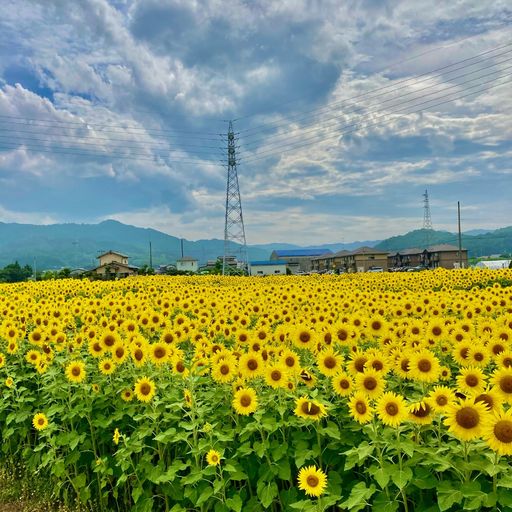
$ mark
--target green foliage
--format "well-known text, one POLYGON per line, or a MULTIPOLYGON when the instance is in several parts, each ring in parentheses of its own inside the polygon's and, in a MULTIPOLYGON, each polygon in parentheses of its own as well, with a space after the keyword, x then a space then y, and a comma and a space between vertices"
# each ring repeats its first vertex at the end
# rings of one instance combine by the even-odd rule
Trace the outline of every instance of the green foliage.
POLYGON ((26 280, 33 275, 33 270, 29 265, 21 266, 18 261, 7 265, 2 269, 0 269, 0 282, 11 283, 21 282, 26 280))

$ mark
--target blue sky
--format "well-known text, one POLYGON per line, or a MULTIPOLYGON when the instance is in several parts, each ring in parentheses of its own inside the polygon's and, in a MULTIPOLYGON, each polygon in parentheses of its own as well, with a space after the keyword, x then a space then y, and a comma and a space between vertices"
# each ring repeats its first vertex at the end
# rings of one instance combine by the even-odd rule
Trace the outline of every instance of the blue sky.
POLYGON ((511 226, 512 86, 512 9, 508 0, 472 0, 445 2, 422 0, 316 0, 245 1, 239 0, 3 0, 0 4, 0 222, 96 222, 109 218, 190 239, 223 238, 226 170, 218 164, 227 119, 234 119, 239 138, 239 176, 248 243, 287 242, 305 245, 379 239, 422 227, 422 191, 429 190, 434 228, 455 231, 457 202, 461 200, 463 230, 511 226))

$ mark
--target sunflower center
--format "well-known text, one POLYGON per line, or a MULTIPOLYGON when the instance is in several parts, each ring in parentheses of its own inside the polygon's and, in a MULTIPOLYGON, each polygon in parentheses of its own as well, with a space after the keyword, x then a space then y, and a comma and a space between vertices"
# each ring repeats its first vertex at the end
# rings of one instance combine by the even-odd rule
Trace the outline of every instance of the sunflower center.
POLYGON ((512 393, 512 376, 510 375, 506 375, 500 379, 499 385, 501 390, 506 393, 512 393))
POLYGON ((39 418, 38 421, 38 425, 42 425, 40 426, 44 425, 45 421, 44 418, 39 418))
POLYGON ((217 455, 215 454, 214 453, 211 457, 211 461, 214 463, 218 462, 219 459, 217 455))
POLYGON ((474 387, 478 385, 479 381, 478 377, 476 375, 472 374, 468 375, 467 375, 465 379, 466 384, 470 387, 474 387))
POLYGON ((409 371, 409 359, 405 358, 403 359, 402 360, 400 366, 402 370, 402 371, 407 372, 409 371))
POLYGON ((273 370, 270 375, 272 380, 277 382, 277 381, 281 380, 282 375, 280 371, 278 370, 273 370))
POLYGON ((494 355, 498 355, 500 353, 504 351, 504 349, 503 345, 499 344, 496 344, 492 346, 492 351, 494 355))
POLYGON ((377 380, 373 377, 366 377, 363 384, 365 388, 365 389, 370 390, 370 391, 375 389, 377 386, 377 380))
POLYGON ((470 349, 466 347, 462 349, 461 349, 459 353, 459 354, 462 359, 467 359, 469 350, 470 349))
POLYGON ((319 484, 319 480, 317 476, 313 475, 309 475, 307 478, 307 483, 309 487, 317 487, 319 484))
POLYGON ((376 331, 381 329, 382 325, 379 321, 375 321, 373 322, 372 322, 371 326, 373 330, 377 330, 376 331))
POLYGON ((309 333, 307 332, 301 332, 299 336, 299 340, 303 343, 307 343, 310 341, 311 337, 309 333))
POLYGON ((389 402, 391 403, 386 404, 385 409, 388 415, 392 416, 396 416, 398 414, 399 410, 399 408, 397 404, 393 402, 389 402))
POLYGON ((151 390, 151 386, 147 383, 143 383, 140 387, 140 392, 141 394, 146 396, 150 394, 151 390))
POLYGON ((337 336, 339 340, 344 341, 348 338, 348 333, 346 330, 342 329, 341 329, 337 331, 337 336))
POLYGON ((240 404, 244 407, 248 407, 251 405, 252 401, 251 397, 249 395, 245 394, 241 396, 240 400, 240 404))
POLYGON ((179 361, 176 366, 176 370, 180 373, 184 372, 185 368, 184 364, 180 361, 179 361))
POLYGON ((164 357, 165 357, 166 352, 165 351, 162 347, 157 347, 154 352, 154 354, 155 358, 160 359, 164 357))
POLYGON ((358 401, 355 406, 356 411, 360 414, 362 415, 366 413, 367 409, 366 405, 364 402, 360 401, 358 401))
POLYGON ((247 366, 249 370, 253 371, 257 369, 258 368, 258 364, 256 360, 252 359, 251 359, 247 362, 247 366))
POLYGON ((500 442, 505 443, 512 443, 512 421, 508 420, 500 420, 495 424, 494 429, 494 433, 496 437, 500 442))
POLYGON ((349 389, 350 385, 350 384, 347 379, 343 379, 339 382, 339 386, 343 389, 349 389))
POLYGON ((242 333, 239 337, 239 341, 244 342, 248 341, 247 340, 247 335, 243 334, 242 333))
POLYGON ((508 357, 507 357, 503 359, 503 366, 506 367, 512 367, 512 358, 508 357))
POLYGON ((336 360, 334 357, 330 356, 329 356, 324 359, 324 366, 329 369, 332 369, 336 367, 336 360))
POLYGON ((220 373, 223 375, 228 375, 230 371, 230 367, 227 365, 225 364, 220 367, 220 373))
POLYGON ((480 402, 481 402, 485 405, 491 410, 492 410, 494 404, 494 400, 493 399, 490 395, 486 394, 482 394, 475 398, 475 403, 480 402))
POLYGON ((315 416, 319 414, 320 412, 320 407, 312 402, 307 401, 303 403, 302 408, 302 412, 307 415, 315 416))
POLYGON ((457 411, 456 416, 456 420, 457 424, 463 428, 467 429, 471 429, 475 427, 479 424, 480 418, 478 412, 474 409, 470 407, 464 407, 457 411))
POLYGON ((286 366, 290 367, 290 368, 294 366, 295 364, 295 359, 293 357, 289 356, 287 358, 286 356, 285 362, 286 366))
POLYGON ((359 357, 359 358, 355 360, 354 365, 355 369, 359 372, 362 373, 364 370, 364 366, 366 363, 368 359, 365 357, 359 357))
POLYGON ((71 372, 73 376, 77 377, 79 376, 81 372, 80 367, 76 366, 74 366, 71 372))
POLYGON ((432 368, 432 366, 431 362, 427 359, 421 359, 418 363, 418 368, 421 372, 426 373, 430 372, 432 368))
POLYGON ((105 345, 109 347, 114 345, 115 341, 115 339, 113 336, 109 335, 107 335, 106 337, 105 335, 104 341, 105 345))
POLYGON ((143 354, 142 350, 138 349, 134 352, 134 356, 137 361, 141 361, 143 358, 143 354))
POLYGON ((441 406, 443 406, 447 405, 448 401, 448 399, 446 396, 442 395, 436 398, 436 403, 441 406))
POLYGON ((440 336, 442 332, 442 330, 439 326, 435 326, 432 330, 432 334, 435 336, 440 336))
POLYGON ((411 414, 419 418, 423 418, 427 417, 430 413, 431 409, 429 405, 427 404, 421 404, 419 408, 411 414))
POLYGON ((382 362, 380 361, 376 361, 372 362, 372 367, 377 371, 382 371, 384 366, 382 362))

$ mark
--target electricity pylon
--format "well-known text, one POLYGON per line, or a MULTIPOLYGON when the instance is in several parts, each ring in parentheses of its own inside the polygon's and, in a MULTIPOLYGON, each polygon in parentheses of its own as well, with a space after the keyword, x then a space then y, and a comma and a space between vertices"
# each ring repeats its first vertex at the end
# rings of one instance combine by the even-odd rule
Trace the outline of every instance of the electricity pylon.
POLYGON ((224 242, 224 254, 223 259, 222 274, 247 271, 248 262, 247 259, 247 249, 240 192, 237 172, 236 139, 233 129, 233 122, 229 121, 227 140, 227 177, 226 200, 225 219, 224 242), (238 262, 238 268, 236 264, 235 257, 238 262), (239 243, 239 248, 234 245, 239 243))
POLYGON ((428 192, 426 189, 423 195, 424 199, 424 212, 423 227, 425 239, 425 247, 428 247, 430 244, 430 235, 433 230, 430 207, 429 202, 428 192))

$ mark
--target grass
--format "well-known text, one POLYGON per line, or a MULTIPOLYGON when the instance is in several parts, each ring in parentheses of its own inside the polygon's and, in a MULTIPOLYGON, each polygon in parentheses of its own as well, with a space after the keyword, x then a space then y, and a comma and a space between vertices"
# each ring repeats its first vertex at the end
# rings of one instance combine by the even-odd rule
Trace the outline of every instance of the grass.
POLYGON ((49 480, 28 473, 25 468, 11 461, 7 461, 0 465, 0 512, 47 512, 51 510, 53 512, 87 512, 83 507, 70 508, 60 503, 55 497, 49 480))

